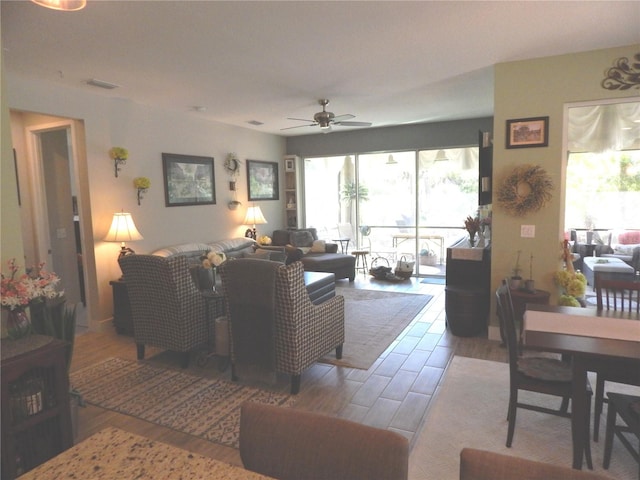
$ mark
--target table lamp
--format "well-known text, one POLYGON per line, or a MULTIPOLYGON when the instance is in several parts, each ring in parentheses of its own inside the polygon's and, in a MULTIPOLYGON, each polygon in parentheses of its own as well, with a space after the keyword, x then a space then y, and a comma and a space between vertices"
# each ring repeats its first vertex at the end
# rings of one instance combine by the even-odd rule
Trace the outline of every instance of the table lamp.
POLYGON ((266 224, 268 223, 264 217, 260 207, 258 206, 249 206, 243 223, 246 225, 251 225, 254 227, 251 229, 246 229, 245 236, 250 238, 257 239, 256 225, 261 224, 266 224))
POLYGON ((143 239, 143 237, 137 229, 130 213, 120 212, 118 213, 114 213, 110 229, 104 239, 104 241, 115 242, 121 242, 121 248, 118 259, 119 258, 126 255, 136 253, 130 248, 125 246, 125 242, 130 241, 135 241, 143 239))

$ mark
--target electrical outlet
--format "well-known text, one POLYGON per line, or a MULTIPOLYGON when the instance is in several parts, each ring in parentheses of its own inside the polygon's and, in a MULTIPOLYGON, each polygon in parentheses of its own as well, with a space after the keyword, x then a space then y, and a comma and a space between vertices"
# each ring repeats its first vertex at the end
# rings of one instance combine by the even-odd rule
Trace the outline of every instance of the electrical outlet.
POLYGON ((535 236, 535 225, 521 225, 521 237, 528 238, 534 238, 535 236))

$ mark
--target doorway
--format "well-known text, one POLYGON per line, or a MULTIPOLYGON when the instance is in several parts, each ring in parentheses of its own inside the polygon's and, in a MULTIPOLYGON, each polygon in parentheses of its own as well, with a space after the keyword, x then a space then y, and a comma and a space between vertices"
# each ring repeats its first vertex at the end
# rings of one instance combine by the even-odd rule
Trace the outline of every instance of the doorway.
POLYGON ((78 331, 84 331, 89 327, 86 291, 87 248, 82 221, 91 221, 82 217, 81 198, 77 153, 76 131, 82 123, 74 120, 29 113, 11 111, 12 139, 15 151, 21 195, 20 211, 26 267, 46 262, 45 269, 56 273, 61 279, 60 288, 64 290, 67 302, 76 306, 78 331))

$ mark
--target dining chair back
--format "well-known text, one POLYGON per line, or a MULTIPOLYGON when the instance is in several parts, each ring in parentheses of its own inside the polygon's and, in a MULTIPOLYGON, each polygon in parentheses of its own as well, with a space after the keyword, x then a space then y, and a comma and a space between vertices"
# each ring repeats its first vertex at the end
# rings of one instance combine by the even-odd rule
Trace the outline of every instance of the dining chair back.
POLYGON ((616 278, 605 272, 594 272, 595 278, 594 280, 597 300, 597 309, 601 311, 606 308, 608 310, 632 312, 640 313, 640 281, 634 281, 634 279, 628 279, 616 278))
MULTIPOLYGON (((545 413, 570 418, 571 414, 567 410, 572 391, 572 372, 570 364, 559 359, 543 357, 524 357, 520 355, 516 330, 514 310, 508 280, 504 280, 496 292, 497 309, 504 327, 509 360, 510 382, 510 394, 507 418, 508 422, 508 431, 506 445, 510 449, 513 440, 515 429, 517 408, 545 413), (518 401, 519 390, 534 392, 562 398, 561 406, 558 410, 550 408, 518 401)), ((586 448, 587 465, 592 465, 590 448, 586 448)), ((584 420, 587 424, 586 433, 589 438, 589 415, 587 414, 584 420)), ((591 390, 587 380, 586 388, 591 395, 591 390)), ((590 399, 586 410, 590 413, 590 399)))
MULTIPOLYGON (((595 284, 597 299, 597 307, 599 311, 608 310, 639 313, 640 297, 640 282, 629 279, 614 278, 611 274, 603 272, 595 272, 595 284)), ((605 396, 605 385, 606 381, 624 384, 640 386, 640 370, 636 362, 630 360, 610 358, 601 360, 596 367, 596 382, 593 437, 598 442, 602 411, 607 400, 605 396)))
POLYGON ((398 433, 331 416, 303 410, 249 402, 245 402, 241 407, 239 445, 242 463, 246 469, 282 480, 406 480, 408 475, 409 441, 398 433))

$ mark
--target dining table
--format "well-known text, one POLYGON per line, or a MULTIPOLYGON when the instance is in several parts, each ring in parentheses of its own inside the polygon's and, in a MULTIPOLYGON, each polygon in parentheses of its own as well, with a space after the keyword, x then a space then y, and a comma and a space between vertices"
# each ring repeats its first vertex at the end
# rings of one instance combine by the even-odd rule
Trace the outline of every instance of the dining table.
POLYGON ((536 304, 527 304, 524 316, 523 345, 527 348, 570 355, 572 360, 572 390, 571 425, 573 452, 572 464, 574 469, 581 469, 589 435, 586 431, 588 423, 584 422, 588 406, 587 373, 606 366, 607 362, 624 361, 629 363, 631 367, 640 369, 640 315, 636 312, 623 312, 590 308, 570 307, 536 304))

